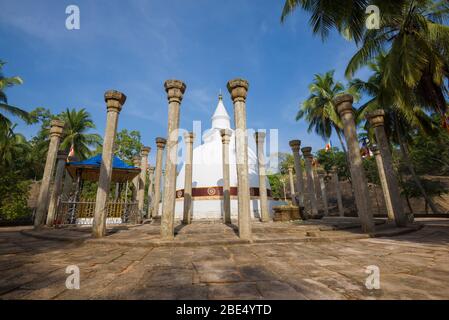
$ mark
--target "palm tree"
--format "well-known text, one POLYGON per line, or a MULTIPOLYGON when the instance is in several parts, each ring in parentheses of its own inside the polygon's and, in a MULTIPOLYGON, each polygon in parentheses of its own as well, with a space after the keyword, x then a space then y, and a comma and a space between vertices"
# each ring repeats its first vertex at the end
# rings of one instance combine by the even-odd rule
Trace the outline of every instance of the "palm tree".
POLYGON ((366 9, 370 4, 375 5, 379 8, 382 15, 388 14, 397 11, 406 0, 372 0, 314 0, 285 0, 285 2, 281 17, 281 22, 284 22, 287 16, 291 14, 295 9, 299 8, 311 14, 309 21, 314 34, 319 34, 324 39, 328 36, 331 30, 335 29, 346 38, 352 40, 358 43, 362 40, 366 29, 366 9))
POLYGON ((11 114, 20 118, 28 123, 30 122, 29 114, 26 111, 14 106, 8 104, 7 95, 6 97, 5 89, 15 85, 19 85, 23 83, 22 79, 19 77, 5 77, 3 74, 2 69, 5 64, 6 63, 0 60, 0 130, 7 134, 7 128, 11 129, 13 126, 9 118, 3 114, 1 112, 5 112, 11 114))
POLYGON ((449 79, 449 27, 443 24, 449 17, 449 4, 447 0, 376 0, 372 1, 364 0, 286 0, 281 18, 282 22, 294 9, 299 7, 311 14, 310 23, 314 33, 320 34, 324 40, 333 28, 347 38, 352 39, 361 46, 349 63, 346 72, 347 77, 351 78, 358 69, 366 64, 384 50, 390 53, 385 70, 384 87, 390 87, 395 89, 395 94, 403 105, 411 105, 414 98, 421 100, 421 104, 438 111, 442 116, 447 110, 447 104, 444 97, 448 94, 444 81, 449 79), (380 29, 366 29, 365 24, 366 15, 365 10, 370 3, 379 7, 381 14, 380 29), (415 91, 416 96, 408 94, 410 90, 415 91))
POLYGON ((365 33, 362 46, 352 58, 347 66, 346 75, 351 78, 356 71, 382 52, 387 51, 386 59, 384 63, 384 73, 381 85, 394 91, 395 98, 400 104, 412 106, 417 102, 424 107, 436 111, 443 116, 447 110, 445 95, 448 93, 443 81, 449 80, 449 61, 447 57, 449 53, 449 27, 442 24, 445 20, 449 19, 449 3, 445 1, 421 0, 410 0, 404 2, 396 12, 382 16, 379 30, 369 30, 365 33))
POLYGON ((61 118, 66 122, 63 138, 61 144, 61 148, 67 151, 74 150, 76 156, 81 159, 85 159, 91 155, 91 148, 95 148, 101 145, 101 136, 97 134, 86 133, 89 129, 95 129, 95 125, 89 113, 84 108, 78 111, 75 109, 69 110, 67 107, 67 110, 61 114, 61 118))
POLYGON ((334 80, 334 70, 326 72, 325 74, 315 74, 313 82, 309 86, 310 96, 302 103, 301 107, 296 116, 296 120, 304 118, 309 123, 308 132, 313 131, 327 141, 331 136, 333 130, 337 135, 342 148, 346 155, 346 148, 343 142, 342 135, 342 130, 343 126, 341 120, 335 110, 335 107, 333 101, 336 96, 346 93, 353 94, 356 100, 359 97, 357 91, 352 90, 346 90, 344 85, 340 82, 334 80))
POLYGON ((0 136, 0 163, 3 168, 10 168, 13 163, 22 155, 26 154, 31 149, 25 137, 21 134, 15 133, 14 131, 16 124, 11 127, 7 127, 5 131, 5 135, 0 136))
MULTIPOLYGON (((371 98, 359 108, 357 114, 357 121, 362 122, 367 112, 379 109, 384 109, 385 113, 385 129, 390 141, 399 145, 404 161, 417 187, 434 213, 438 212, 436 207, 431 199, 427 194, 415 170, 409 154, 409 146, 412 139, 410 133, 417 129, 426 134, 434 134, 435 128, 431 117, 426 114, 420 106, 408 107, 400 103, 396 100, 395 91, 383 87, 383 79, 385 75, 385 67, 387 63, 388 56, 382 53, 372 61, 367 64, 373 73, 366 82, 357 78, 350 82, 350 86, 355 90, 365 94, 371 98)), ((373 141, 374 135, 367 120, 364 125, 370 141, 373 141)))

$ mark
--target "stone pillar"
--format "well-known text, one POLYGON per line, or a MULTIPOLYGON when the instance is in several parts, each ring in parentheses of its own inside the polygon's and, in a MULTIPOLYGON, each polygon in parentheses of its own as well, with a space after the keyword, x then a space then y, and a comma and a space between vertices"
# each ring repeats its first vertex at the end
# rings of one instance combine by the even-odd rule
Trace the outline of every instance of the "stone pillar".
POLYGON ((391 197, 388 188, 387 181, 387 177, 386 179, 382 158, 380 151, 377 146, 372 146, 371 149, 374 155, 378 169, 379 177, 383 193, 386 206, 387 210, 388 219, 392 221, 396 220, 395 219, 394 214, 394 210, 392 206, 391 197))
POLYGON ((249 86, 248 82, 243 79, 234 79, 227 82, 227 87, 233 101, 234 107, 234 118, 236 130, 235 132, 236 138, 236 155, 237 165, 238 187, 238 222, 239 236, 240 238, 250 240, 251 238, 251 227, 250 204, 250 195, 248 171, 248 148, 246 120, 246 99, 249 86))
POLYGON ((232 134, 232 131, 228 129, 221 129, 220 132, 222 139, 223 176, 223 219, 225 224, 231 224, 231 205, 230 184, 230 177, 229 154, 229 145, 232 134))
POLYGON ((148 195, 147 193, 148 198, 148 202, 147 217, 150 218, 152 217, 152 210, 154 195, 153 187, 154 185, 154 179, 155 167, 153 167, 149 166, 148 171, 149 178, 148 195))
POLYGON ((322 197, 321 186, 317 168, 317 166, 313 164, 313 161, 312 160, 313 177, 315 193, 318 205, 322 200, 322 197))
MULTIPOLYGON (((139 184, 140 180, 140 176, 138 175, 137 175, 133 178, 132 183, 133 187, 132 194, 132 202, 137 202, 138 200, 139 184)), ((133 163, 134 167, 139 168, 141 164, 141 157, 139 156, 134 156, 133 159, 133 163)))
MULTIPOLYGON (((381 178, 381 182, 385 180, 382 185, 386 203, 388 198, 390 203, 392 212, 397 226, 400 227, 406 226, 407 222, 407 218, 404 211, 395 172, 393 166, 392 156, 390 151, 388 139, 385 132, 384 125, 384 120, 385 112, 382 110, 377 110, 367 114, 367 118, 370 123, 371 127, 373 127, 375 132, 377 143, 377 147, 380 152, 381 160, 383 166, 378 166, 379 173, 381 178), (383 169, 384 173, 382 174, 379 172, 383 169)), ((389 216, 390 218, 391 213, 389 211, 389 216)))
POLYGON ((44 172, 39 192, 37 208, 34 223, 34 227, 37 228, 41 227, 45 222, 46 215, 48 206, 50 184, 54 169, 61 138, 65 124, 64 121, 58 120, 51 120, 50 139, 49 148, 47 153, 47 157, 45 165, 44 172))
POLYGON ((112 175, 112 168, 113 150, 115 141, 118 122, 118 117, 123 105, 126 101, 126 97, 123 93, 113 90, 105 92, 105 99, 107 106, 107 118, 106 127, 103 144, 102 159, 96 199, 95 211, 92 231, 94 237, 103 237, 106 233, 107 203, 112 175))
POLYGON ((345 137, 348 150, 348 154, 350 165, 351 180, 352 180, 356 204, 363 232, 369 233, 374 231, 374 224, 369 196, 368 187, 364 170, 362 163, 362 159, 356 130, 353 107, 352 108, 353 98, 351 95, 343 94, 334 99, 334 104, 343 124, 345 137))
POLYGON ((259 191, 260 213, 260 218, 262 222, 268 222, 270 219, 268 206, 268 202, 266 180, 266 167, 264 149, 264 143, 266 135, 264 132, 256 132, 255 135, 257 154, 258 162, 259 184, 259 191))
POLYGON ((295 194, 295 190, 293 174, 293 168, 294 167, 290 166, 288 168, 289 177, 291 196, 292 205, 297 205, 296 200, 295 194))
POLYGON ((190 224, 192 219, 192 180, 193 172, 192 174, 193 156, 193 145, 195 137, 194 132, 189 132, 184 135, 184 138, 186 146, 185 171, 184 199, 183 218, 183 224, 190 224))
POLYGON ((154 218, 158 216, 159 212, 159 207, 161 200, 161 185, 162 169, 163 153, 166 143, 166 139, 159 136, 156 140, 157 149, 156 160, 156 167, 154 187, 154 198, 152 212, 152 217, 154 218))
POLYGON ((297 186, 296 191, 298 195, 299 206, 304 208, 304 185, 303 172, 301 164, 301 158, 299 153, 301 144, 301 140, 291 140, 289 143, 290 147, 291 147, 294 158, 295 165, 296 179, 296 184, 297 186))
POLYGON ((306 194, 307 202, 311 204, 310 205, 311 211, 313 215, 317 215, 318 213, 317 200, 315 194, 315 189, 313 177, 312 161, 313 157, 311 153, 312 148, 310 147, 305 147, 301 149, 301 150, 304 156, 307 181, 307 190, 306 194))
POLYGON ((167 240, 174 239, 175 200, 176 186, 176 168, 178 144, 179 115, 180 111, 180 106, 186 86, 182 81, 176 80, 167 80, 164 85, 166 90, 169 103, 168 122, 168 134, 167 149, 165 169, 165 177, 163 195, 163 209, 161 221, 161 238, 167 240))
POLYGON ((342 197, 340 187, 338 174, 337 169, 337 167, 333 167, 330 172, 331 174, 332 180, 334 184, 336 198, 337 200, 337 202, 339 214, 342 217, 344 217, 344 209, 342 201, 342 197))
POLYGON ((327 195, 326 186, 324 178, 324 174, 320 173, 318 173, 318 177, 321 191, 321 198, 323 205, 324 214, 325 216, 329 215, 328 206, 328 200, 327 195))
POLYGON ((53 189, 50 198, 50 200, 46 223, 49 226, 53 226, 56 215, 58 200, 62 192, 63 177, 64 175, 66 161, 68 153, 64 151, 58 151, 57 156, 56 172, 55 175, 53 189))
POLYGON ((137 199, 138 199, 138 213, 139 223, 143 222, 144 213, 145 195, 145 190, 146 176, 148 165, 148 156, 151 150, 151 148, 147 146, 143 146, 141 152, 141 161, 140 166, 141 170, 139 180, 137 199))

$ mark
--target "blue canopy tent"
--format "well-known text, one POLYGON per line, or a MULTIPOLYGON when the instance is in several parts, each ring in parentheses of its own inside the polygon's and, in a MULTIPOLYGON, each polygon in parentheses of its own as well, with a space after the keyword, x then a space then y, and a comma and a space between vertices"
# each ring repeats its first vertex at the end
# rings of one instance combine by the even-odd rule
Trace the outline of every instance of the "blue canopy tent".
MULTIPOLYGON (((102 156, 101 154, 98 154, 93 157, 82 161, 69 162, 66 164, 66 168, 70 175, 75 181, 78 177, 85 181, 98 181, 100 171, 102 156)), ((141 169, 127 164, 116 156, 113 157, 112 180, 114 182, 123 183, 127 181, 131 180, 140 173, 141 169)))

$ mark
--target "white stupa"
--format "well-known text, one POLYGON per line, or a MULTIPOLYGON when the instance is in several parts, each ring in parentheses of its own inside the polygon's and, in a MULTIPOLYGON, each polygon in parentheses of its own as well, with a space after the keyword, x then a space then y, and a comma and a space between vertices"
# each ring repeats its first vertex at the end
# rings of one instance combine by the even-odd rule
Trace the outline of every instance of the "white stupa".
MULTIPOLYGON (((238 215, 236 156, 235 143, 235 137, 234 130, 231 129, 230 118, 223 103, 221 95, 220 95, 217 107, 211 119, 212 121, 211 129, 207 130, 202 136, 204 143, 193 149, 193 160, 192 167, 193 171, 192 186, 192 220, 205 219, 223 219, 223 198, 222 194, 223 180, 222 151, 222 142, 220 133, 220 129, 230 129, 232 133, 230 144, 230 175, 231 197, 231 218, 236 219, 238 215)), ((251 197, 250 206, 252 218, 260 218, 259 193, 259 179, 257 167, 257 159, 256 154, 252 149, 248 147, 248 162, 250 191, 251 197)), ((185 175, 185 166, 183 165, 177 177, 176 190, 176 219, 182 219, 183 215, 183 194, 185 175)), ((266 179, 266 186, 268 195, 270 215, 272 215, 272 207, 279 204, 277 201, 273 201, 271 197, 271 189, 268 179, 266 179)), ((254 137, 248 137, 248 139, 254 139, 254 137)))

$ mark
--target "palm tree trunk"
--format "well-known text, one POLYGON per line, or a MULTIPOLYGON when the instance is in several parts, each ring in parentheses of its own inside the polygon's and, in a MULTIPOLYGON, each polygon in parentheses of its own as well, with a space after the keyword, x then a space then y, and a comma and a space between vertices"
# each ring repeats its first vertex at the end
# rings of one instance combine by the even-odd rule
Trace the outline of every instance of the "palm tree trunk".
MULTIPOLYGON (((408 195, 405 191, 404 194, 406 201, 408 207, 411 214, 415 213, 414 212, 410 202, 410 200, 408 195)), ((401 185, 404 185, 404 181, 403 176, 400 170, 398 168, 398 175, 401 185)))
MULTIPOLYGON (((438 214, 438 211, 435 205, 431 199, 427 194, 420 181, 415 171, 410 158, 408 154, 407 148, 404 141, 403 140, 402 135, 399 130, 397 130, 397 135, 402 155, 403 155, 406 164, 412 176, 412 178, 426 202, 427 202, 431 209, 434 214, 438 214)), ((399 129, 399 128, 398 124, 396 124, 397 128, 399 129)), ((395 118, 396 123, 398 118, 395 118)))
POLYGON ((339 140, 341 145, 342 149, 346 156, 347 158, 347 151, 343 141, 341 135, 340 131, 337 129, 335 129, 339 140))

